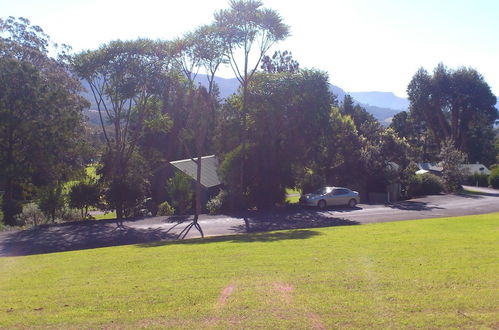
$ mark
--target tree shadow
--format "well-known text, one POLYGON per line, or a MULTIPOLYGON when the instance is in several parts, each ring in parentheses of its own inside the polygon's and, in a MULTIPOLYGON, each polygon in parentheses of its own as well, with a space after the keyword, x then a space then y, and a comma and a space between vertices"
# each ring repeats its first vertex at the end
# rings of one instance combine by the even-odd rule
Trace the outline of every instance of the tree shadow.
POLYGON ((386 205, 392 209, 396 209, 410 211, 429 211, 437 209, 443 209, 445 208, 434 206, 429 206, 427 202, 406 201, 397 202, 397 203, 386 205))
POLYGON ((234 235, 216 236, 203 239, 199 238, 184 240, 176 240, 162 241, 140 244, 136 245, 139 247, 146 248, 159 247, 167 245, 171 245, 186 244, 191 245, 196 244, 208 244, 220 242, 240 243, 263 242, 272 242, 286 240, 307 239, 316 236, 321 235, 321 233, 313 230, 299 229, 300 230, 295 230, 276 232, 253 233, 248 235, 238 234, 240 235, 234 235))
POLYGON ((21 231, 6 234, 0 244, 0 256, 19 256, 50 253, 106 247, 121 245, 144 243, 175 238, 177 237, 168 230, 159 228, 134 228, 126 226, 121 227, 117 227, 115 223, 103 222, 88 222, 73 224, 56 225, 39 227, 21 231))
POLYGON ((248 212, 237 217, 244 219, 244 225, 238 225, 231 228, 232 232, 241 233, 245 232, 247 233, 273 231, 278 230, 294 229, 315 228, 337 226, 358 225, 358 222, 337 217, 332 217, 329 211, 318 211, 317 209, 311 210, 301 208, 299 209, 292 209, 287 208, 283 209, 257 212, 248 212))

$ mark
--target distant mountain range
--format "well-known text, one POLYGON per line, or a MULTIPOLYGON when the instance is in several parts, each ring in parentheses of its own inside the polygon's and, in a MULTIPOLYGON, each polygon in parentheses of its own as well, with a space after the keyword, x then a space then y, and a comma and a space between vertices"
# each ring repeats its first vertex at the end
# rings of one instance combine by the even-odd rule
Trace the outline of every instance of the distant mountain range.
MULTIPOLYGON (((407 110, 408 106, 408 100, 397 96, 390 92, 354 92, 350 94, 358 104, 359 104, 363 107, 377 119, 384 124, 389 124, 393 116, 399 112, 407 110)), ((215 81, 219 88, 221 98, 226 98, 236 92, 239 86, 239 81, 235 78, 228 78, 215 77, 215 81)), ((337 96, 339 102, 341 103, 347 93, 340 87, 330 84, 331 92, 337 96)), ((208 81, 206 75, 198 74, 195 79, 196 83, 206 86, 208 81)))
MULTIPOLYGON (((349 92, 356 102, 364 108, 383 124, 388 125, 391 121, 394 115, 402 111, 407 110, 409 103, 407 99, 399 97, 390 92, 349 92)), ((235 78, 228 78, 215 77, 215 81, 219 89, 221 98, 226 98, 235 93, 239 87, 239 81, 235 78)), ((331 92, 337 96, 338 102, 342 102, 347 92, 341 88, 331 84, 330 86, 331 92)), ((85 81, 81 83, 88 91, 81 94, 91 103, 91 109, 96 109, 96 104, 85 81)), ((208 82, 206 75, 198 74, 195 80, 197 83, 206 86, 208 82)), ((96 113, 88 113, 87 115, 92 118, 91 122, 94 123, 96 113)))

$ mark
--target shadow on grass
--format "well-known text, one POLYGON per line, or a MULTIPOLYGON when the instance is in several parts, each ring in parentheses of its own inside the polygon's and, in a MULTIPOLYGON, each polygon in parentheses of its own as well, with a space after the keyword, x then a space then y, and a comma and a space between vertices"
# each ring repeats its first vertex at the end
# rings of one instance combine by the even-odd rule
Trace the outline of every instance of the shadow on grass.
POLYGON ((244 235, 233 235, 209 237, 204 239, 198 238, 185 240, 163 241, 141 244, 136 246, 144 248, 158 247, 167 245, 188 244, 186 245, 199 244, 208 244, 220 242, 242 243, 261 242, 272 242, 286 240, 307 239, 316 236, 321 235, 321 233, 316 231, 310 230, 303 229, 299 230, 294 230, 277 232, 255 233, 244 235))
MULTIPOLYGON (((125 226, 117 227, 115 220, 84 221, 54 225, 49 225, 0 235, 0 256, 19 256, 78 250, 133 244, 140 244, 144 247, 150 247, 170 243, 178 237, 177 232, 186 221, 191 220, 190 216, 164 218, 160 217, 147 219, 129 219, 124 222, 125 226), (172 225, 160 227, 154 225, 172 223, 172 225), (140 227, 134 223, 140 220, 140 227)), ((252 234, 247 236, 242 235, 210 238, 203 240, 174 241, 180 244, 203 244, 217 241, 252 242, 268 242, 291 239, 306 239, 319 233, 304 228, 310 228, 355 225, 360 223, 333 217, 334 212, 291 208, 269 210, 264 212, 246 212, 233 218, 245 221, 234 221, 239 224, 217 229, 213 234, 252 234), (296 231, 272 233, 262 233, 266 232, 287 229, 302 229, 296 231)), ((208 224, 211 217, 205 217, 208 224)))

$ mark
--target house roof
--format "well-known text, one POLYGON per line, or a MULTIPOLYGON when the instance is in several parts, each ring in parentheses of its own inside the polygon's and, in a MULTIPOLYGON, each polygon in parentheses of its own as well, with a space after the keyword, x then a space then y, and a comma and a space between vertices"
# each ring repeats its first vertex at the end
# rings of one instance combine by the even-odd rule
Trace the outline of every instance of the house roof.
MULTIPOLYGON (((210 188, 221 184, 217 171, 219 166, 218 159, 213 155, 208 156, 201 157, 201 185, 207 188, 210 188)), ((186 174, 193 179, 196 180, 197 176, 197 164, 191 159, 186 159, 170 162, 174 167, 186 174)))
POLYGON ((443 168, 444 167, 440 166, 436 163, 418 163, 417 166, 418 166, 420 170, 432 171, 437 172, 442 172, 443 168))
POLYGON ((491 172, 490 171, 487 167, 482 164, 477 163, 475 164, 462 164, 460 168, 468 170, 469 174, 476 174, 474 173, 490 175, 491 172))

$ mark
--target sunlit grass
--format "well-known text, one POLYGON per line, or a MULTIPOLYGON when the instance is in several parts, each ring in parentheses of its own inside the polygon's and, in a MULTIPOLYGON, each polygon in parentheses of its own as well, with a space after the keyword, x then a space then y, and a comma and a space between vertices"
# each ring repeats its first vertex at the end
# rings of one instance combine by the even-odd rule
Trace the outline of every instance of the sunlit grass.
POLYGON ((141 245, 134 245, 12 258, 0 258, 0 326, 7 328, 47 327, 52 328, 134 328, 267 328, 271 329, 306 328, 496 328, 499 320, 499 214, 486 215, 300 230, 141 245))
POLYGON ((299 194, 301 194, 301 191, 297 189, 286 188, 286 202, 291 204, 296 203, 298 203, 300 197, 299 194), (288 196, 290 195, 297 195, 295 196, 288 196))

